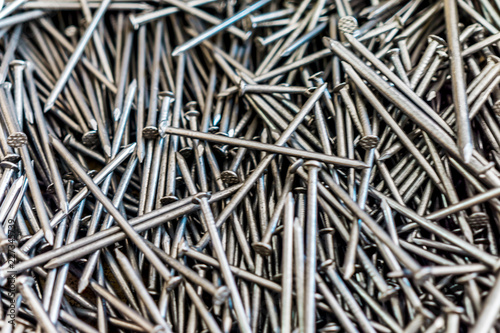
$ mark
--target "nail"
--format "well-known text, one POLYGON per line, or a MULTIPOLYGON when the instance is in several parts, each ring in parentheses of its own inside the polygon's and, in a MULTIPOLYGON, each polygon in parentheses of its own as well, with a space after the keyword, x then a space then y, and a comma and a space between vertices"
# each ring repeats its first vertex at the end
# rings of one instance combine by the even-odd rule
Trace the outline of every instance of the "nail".
MULTIPOLYGON (((190 194, 194 195, 193 203, 199 204, 212 242, 213 247, 218 259, 223 277, 231 294, 231 298, 238 320, 238 325, 243 332, 251 332, 247 317, 242 303, 238 289, 235 282, 234 277, 230 269, 216 226, 216 222, 213 216, 213 214, 208 202, 209 194, 205 193, 197 193, 197 191, 193 184, 191 184, 190 194)), ((183 175, 188 184, 189 178, 185 178, 189 175, 183 175)))
MULTIPOLYGON (((8 74, 9 65, 12 60, 14 60, 14 54, 19 45, 18 45, 20 40, 22 27, 23 26, 19 25, 13 31, 9 42, 6 46, 4 58, 5 58, 4 62, 0 66, 0 82, 4 84, 8 74)), ((1 21, 3 22, 9 19, 6 19, 1 21)), ((0 26, 2 25, 0 22, 0 26)))
POLYGON ((47 332, 56 333, 58 331, 54 324, 50 320, 35 292, 32 288, 34 282, 33 278, 25 276, 18 277, 16 282, 23 297, 28 303, 33 314, 43 329, 47 332))
POLYGON ((96 294, 104 299, 122 312, 136 324, 141 327, 146 331, 151 332, 159 332, 158 328, 156 327, 146 319, 142 317, 139 313, 132 309, 100 285, 96 281, 91 281, 91 287, 96 294))
POLYGON ((459 41, 458 20, 458 7, 455 1, 446 0, 444 3, 445 18, 450 57, 453 99, 454 101, 456 116, 458 144, 461 155, 466 165, 472 157, 473 146, 471 136, 471 127, 469 119, 469 110, 466 98, 466 92, 463 62, 461 51, 461 46, 459 41))
POLYGON ((357 168, 366 168, 366 164, 362 162, 350 159, 340 158, 334 156, 291 148, 262 143, 253 141, 227 137, 220 135, 205 133, 171 127, 166 127, 165 132, 166 134, 186 136, 187 137, 214 142, 242 147, 269 152, 269 153, 280 154, 311 159, 315 159, 324 163, 357 168))
MULTIPOLYGON (((248 39, 248 34, 241 30, 235 27, 232 27, 233 22, 227 21, 222 21, 215 17, 197 8, 188 6, 185 2, 177 0, 166 0, 166 4, 167 3, 180 9, 181 10, 199 18, 216 26, 208 30, 195 40, 195 42, 201 42, 201 40, 206 39, 203 35, 211 36, 215 33, 212 31, 219 29, 217 28, 220 24, 221 29, 226 29, 232 34, 238 37, 244 41, 248 39)), ((176 54, 171 56, 176 56, 186 51, 187 50, 179 50, 176 54)), ((198 45, 196 44, 189 47, 189 48, 198 45)), ((189 43, 193 43, 192 41, 189 43)))
POLYGON ((175 101, 174 94, 171 92, 165 91, 167 92, 161 92, 158 94, 160 98, 161 102, 161 107, 159 116, 158 121, 158 127, 159 135, 162 137, 166 136, 165 129, 168 125, 168 119, 169 117, 171 104, 175 101))
POLYGON ((394 41, 398 46, 399 51, 400 49, 401 60, 403 64, 406 71, 406 72, 410 72, 412 69, 412 65, 407 45, 407 36, 400 36, 395 38, 394 37, 394 41))
MULTIPOLYGON (((140 15, 136 16, 133 14, 129 14, 129 19, 134 29, 138 30, 140 26, 146 23, 157 20, 164 17, 180 12, 179 8, 172 7, 168 7, 149 12, 145 11, 141 12, 140 15)), ((203 6, 204 4, 211 3, 213 0, 197 0, 191 1, 185 4, 190 7, 194 7, 203 6)))
POLYGON ((270 256, 272 249, 271 244, 271 239, 279 221, 280 216, 289 199, 288 198, 288 193, 291 191, 294 178, 295 171, 303 164, 303 160, 299 159, 293 165, 288 168, 286 180, 282 193, 275 206, 274 211, 266 230, 260 241, 256 243, 252 244, 255 251, 261 255, 266 256, 270 256))
POLYGON ((424 76, 420 82, 418 86, 416 91, 417 95, 422 96, 424 92, 427 88, 436 72, 443 61, 445 61, 448 57, 448 55, 444 52, 440 50, 438 50, 436 55, 431 63, 424 76))
POLYGON ((283 255, 281 284, 282 288, 281 301, 282 305, 281 309, 281 329, 284 331, 291 331, 292 315, 292 301, 293 279, 293 233, 294 211, 294 202, 292 192, 287 192, 286 205, 284 217, 283 248, 283 255))
POLYGON ((200 276, 197 273, 167 254, 163 253, 155 246, 152 243, 148 242, 148 244, 155 253, 170 266, 181 274, 187 279, 188 279, 193 283, 201 287, 205 291, 214 297, 214 303, 218 305, 223 304, 229 295, 229 289, 225 286, 215 287, 211 282, 200 276))
POLYGON ((115 252, 117 259, 121 266, 123 271, 134 288, 140 298, 144 303, 148 310, 150 315, 156 323, 162 327, 165 331, 169 331, 171 329, 164 319, 161 315, 154 301, 144 285, 141 278, 137 272, 135 271, 125 255, 117 249, 115 249, 115 252))
POLYGON ((49 136, 43 114, 34 83, 33 74, 33 67, 29 62, 27 65, 26 75, 28 83, 28 88, 34 111, 35 118, 37 121, 37 125, 47 160, 50 169, 51 179, 52 179, 59 203, 59 207, 64 214, 68 214, 68 204, 66 194, 61 176, 58 168, 51 148, 50 147, 49 136))
POLYGON ((256 85, 248 84, 241 80, 239 87, 240 95, 242 96, 246 94, 255 94, 253 93, 262 94, 272 94, 276 93, 283 94, 302 94, 309 95, 312 89, 310 89, 303 87, 282 86, 266 85, 256 85))
POLYGON ((71 73, 75 67, 93 33, 104 14, 107 8, 111 2, 110 0, 104 0, 98 10, 95 14, 93 19, 82 37, 79 42, 74 52, 68 61, 66 66, 64 70, 61 74, 55 86, 47 100, 44 107, 44 111, 46 112, 51 109, 54 105, 59 95, 70 78, 71 73))
POLYGON ((317 191, 318 173, 321 168, 321 164, 316 161, 309 161, 304 164, 304 166, 308 171, 307 200, 306 240, 305 252, 306 258, 305 266, 304 291, 304 327, 311 328, 314 332, 315 324, 315 294, 316 255, 317 229, 317 191))
POLYGON ((401 59, 400 54, 401 53, 399 49, 390 49, 387 53, 392 63, 397 74, 404 83, 409 86, 411 85, 406 73, 406 70, 401 59))
POLYGON ((151 82, 149 87, 150 91, 149 102, 150 100, 147 118, 146 125, 143 130, 143 134, 146 139, 153 139, 158 136, 157 119, 157 104, 158 90, 160 75, 160 69, 159 71, 160 61, 161 47, 163 31, 163 24, 161 20, 156 23, 155 36, 153 55, 153 68, 152 70, 153 74, 151 78, 151 82))
POLYGON ((187 293, 197 310, 203 320, 207 326, 210 332, 215 333, 222 332, 217 323, 213 317, 207 309, 201 298, 197 295, 195 290, 190 284, 186 282, 185 284, 187 293))
MULTIPOLYGON (((168 156, 167 173, 165 193, 166 194, 162 201, 163 204, 178 200, 175 189, 176 181, 175 153, 178 151, 179 139, 177 136, 171 136, 168 156)), ((176 76, 176 90, 175 94, 176 98, 174 104, 172 116, 172 127, 180 128, 181 109, 182 109, 183 87, 185 68, 185 55, 179 56, 178 69, 176 76)))

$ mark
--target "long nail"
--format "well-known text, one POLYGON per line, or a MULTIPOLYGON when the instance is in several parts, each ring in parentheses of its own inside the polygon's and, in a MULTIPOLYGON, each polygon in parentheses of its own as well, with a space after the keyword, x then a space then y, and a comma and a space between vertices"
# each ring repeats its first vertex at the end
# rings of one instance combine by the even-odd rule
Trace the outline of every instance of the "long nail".
POLYGON ((28 303, 32 311, 38 322, 46 332, 54 333, 58 332, 56 327, 50 320, 35 292, 32 288, 34 282, 33 278, 25 276, 18 277, 16 282, 23 297, 28 303))
POLYGON ((214 303, 219 305, 223 303, 227 298, 229 296, 229 292, 226 286, 216 287, 209 281, 201 277, 188 267, 184 265, 174 258, 162 252, 156 247, 152 243, 148 242, 148 244, 159 256, 163 260, 170 266, 192 282, 193 283, 201 287, 205 291, 210 294, 214 297, 214 303))
POLYGON ((154 325, 144 318, 138 313, 129 307, 119 299, 112 294, 95 281, 91 281, 91 287, 94 291, 97 294, 122 312, 136 324, 141 327, 146 331, 153 332, 157 330, 154 325))
POLYGON ((458 7, 455 1, 445 0, 444 7, 447 37, 449 47, 453 94, 456 116, 458 144, 461 155, 465 163, 468 163, 472 157, 473 146, 471 136, 471 127, 469 119, 469 110, 466 98, 466 92, 464 70, 460 44, 459 40, 458 21, 458 7))
MULTIPOLYGON (((234 277, 230 269, 216 225, 216 222, 211 209, 208 203, 208 199, 209 195, 206 193, 198 193, 196 188, 193 182, 190 178, 189 174, 183 173, 185 181, 191 195, 194 195, 193 202, 199 204, 203 215, 205 224, 210 235, 215 252, 219 262, 222 274, 230 292, 231 296, 239 322, 239 326, 242 331, 249 332, 251 331, 243 306, 238 289, 235 282, 234 277)), ((179 153, 176 158, 182 159, 179 153)))
MULTIPOLYGON (((217 18, 195 7, 191 7, 186 3, 182 1, 176 0, 166 0, 166 3, 173 5, 181 10, 186 12, 212 24, 219 25, 223 24, 223 22, 217 18)), ((228 26, 230 27, 225 27, 229 32, 243 40, 247 40, 248 36, 245 32, 235 27, 228 26)), ((183 52, 179 52, 177 55, 181 54, 183 52)))
POLYGON ((315 285, 316 263, 317 221, 317 191, 318 173, 321 168, 321 164, 316 161, 308 161, 303 166, 308 169, 307 202, 306 238, 306 253, 304 286, 304 324, 308 331, 315 331, 315 285))
POLYGON ((51 109, 54 105, 59 95, 70 78, 71 73, 77 64, 78 61, 84 51, 86 46, 98 24, 106 11, 108 7, 112 0, 104 0, 99 9, 95 14, 93 19, 82 37, 79 42, 74 52, 68 61, 66 66, 64 70, 61 74, 44 107, 44 111, 46 112, 51 109))
POLYGON ((192 131, 173 127, 168 127, 164 129, 166 134, 178 135, 225 144, 237 146, 258 150, 265 151, 276 154, 281 154, 310 159, 314 159, 328 164, 332 164, 342 166, 358 168, 366 168, 366 164, 362 162, 350 159, 339 158, 334 156, 286 147, 281 147, 274 145, 257 142, 253 141, 227 137, 219 135, 192 131))
POLYGON ((68 204, 65 191, 60 173, 55 160, 50 144, 49 136, 44 119, 43 114, 34 83, 33 74, 33 68, 30 63, 28 63, 26 73, 28 84, 29 92, 34 111, 35 118, 37 121, 37 126, 39 130, 40 136, 50 169, 51 176, 58 199, 60 208, 64 214, 68 214, 68 204))
POLYGON ((203 302, 201 298, 197 295, 193 287, 189 283, 185 283, 186 291, 188 295, 200 314, 201 317, 207 326, 210 332, 215 333, 222 333, 222 331, 213 317, 206 308, 206 306, 203 302))
POLYGON ((154 301, 144 285, 141 278, 138 274, 133 268, 127 258, 122 252, 115 248, 115 252, 117 259, 121 266, 123 271, 139 296, 146 306, 148 310, 150 315, 153 319, 159 325, 167 331, 171 330, 169 326, 161 315, 154 301))
POLYGON ((281 214, 283 209, 288 201, 288 193, 291 191, 294 178, 294 174, 297 168, 298 168, 303 164, 303 160, 297 160, 289 169, 287 175, 285 184, 283 188, 282 194, 278 200, 274 209, 274 211, 266 230, 260 241, 256 243, 252 244, 253 247, 256 252, 262 255, 270 255, 272 247, 271 246, 271 238, 276 228, 281 214))
MULTIPOLYGON (((166 180, 165 197, 168 202, 177 201, 178 199, 176 195, 175 184, 176 186, 176 178, 175 155, 178 150, 179 142, 179 137, 174 135, 170 139, 170 145, 168 155, 167 176, 166 180)), ((176 76, 176 88, 174 106, 172 116, 172 127, 180 128, 180 120, 182 107, 183 89, 186 57, 182 54, 178 60, 178 70, 176 76)))

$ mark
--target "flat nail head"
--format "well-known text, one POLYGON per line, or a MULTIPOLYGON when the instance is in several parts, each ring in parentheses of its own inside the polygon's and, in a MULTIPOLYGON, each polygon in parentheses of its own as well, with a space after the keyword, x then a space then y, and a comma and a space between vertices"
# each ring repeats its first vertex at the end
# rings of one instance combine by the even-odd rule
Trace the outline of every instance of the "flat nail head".
POLYGON ((22 276, 17 277, 16 282, 20 287, 21 288, 25 287, 29 287, 33 286, 34 282, 35 282, 33 278, 29 276, 22 275, 22 276))
POLYGON ((322 163, 318 161, 312 160, 308 160, 310 161, 306 161, 303 166, 306 169, 315 169, 313 168, 321 169, 322 167, 322 163))
POLYGON ((328 259, 324 261, 318 266, 318 270, 322 271, 326 271, 330 266, 334 265, 334 261, 332 259, 328 259))
POLYGON ((487 214, 483 212, 475 212, 468 216, 467 221, 471 227, 475 229, 479 229, 484 227, 488 224, 490 220, 488 214, 487 214))
POLYGON ((308 78, 310 81, 317 82, 317 80, 323 79, 324 72, 322 71, 318 71, 320 72, 317 72, 313 74, 308 78))
POLYGON ((229 297, 230 293, 229 289, 225 286, 222 286, 218 288, 214 296, 214 304, 216 305, 220 305, 224 303, 227 299, 229 297))
POLYGON ((185 113, 185 115, 186 118, 196 117, 200 116, 201 113, 199 111, 195 110, 191 110, 185 113))
POLYGON ((64 34, 68 37, 72 37, 76 35, 78 31, 78 28, 76 26, 72 25, 70 25, 64 30, 64 34))
POLYGON ((242 96, 246 94, 246 88, 248 84, 243 80, 240 80, 238 86, 240 96, 242 96))
POLYGON ((193 111, 197 109, 198 103, 195 101, 191 101, 187 103, 186 102, 185 109, 188 110, 193 111))
POLYGON ((447 45, 446 41, 440 37, 435 35, 432 35, 428 37, 428 41, 430 44, 433 40, 434 41, 438 42, 441 47, 446 47, 447 45))
POLYGON ((192 201, 195 204, 200 204, 203 199, 209 199, 211 196, 212 195, 208 192, 201 192, 194 195, 192 201))
POLYGON ((368 135, 364 136, 360 139, 359 144, 363 149, 368 150, 374 148, 378 145, 379 141, 379 139, 377 136, 373 135, 368 135))
POLYGON ((19 148, 27 144, 28 140, 26 134, 22 132, 16 132, 11 134, 10 134, 7 139, 7 143, 10 147, 15 148, 19 148))
POLYGON ((17 163, 21 160, 21 156, 17 154, 13 153, 8 153, 8 154, 4 156, 4 161, 7 161, 13 163, 17 163))
POLYGON ((136 18, 134 14, 130 14, 128 17, 130 22, 131 23, 134 30, 138 30, 140 27, 140 25, 136 22, 136 18))
POLYGON ((97 143, 99 138, 96 130, 90 130, 82 135, 82 143, 86 146, 91 146, 97 143))
POLYGON ((500 116, 500 100, 496 100, 492 108, 494 112, 497 116, 500 116))
POLYGON ((345 88, 348 89, 348 84, 345 82, 343 82, 339 84, 334 87, 332 92, 334 93, 338 93, 343 89, 345 88))
POLYGON ((168 282, 166 286, 167 290, 171 291, 172 290, 176 288, 179 285, 182 280, 183 279, 179 276, 172 276, 168 282))
POLYGON ((162 91, 158 93, 158 97, 162 99, 167 97, 171 99, 170 101, 171 103, 175 101, 175 96, 173 92, 169 91, 162 91))
POLYGON ((18 165, 17 164, 7 160, 3 160, 5 161, 0 162, 0 167, 3 169, 11 169, 15 172, 19 171, 18 165))
POLYGON ((148 126, 144 127, 142 132, 145 139, 154 139, 159 136, 158 128, 154 126, 148 126))
POLYGON ((172 195, 168 195, 166 196, 165 196, 160 199, 160 203, 163 205, 167 205, 177 201, 180 199, 176 196, 172 195))
POLYGON ((386 55, 390 57, 393 56, 398 56, 400 52, 401 51, 397 48, 391 48, 393 49, 389 49, 386 53, 386 55))
POLYGON ((272 254, 272 248, 269 244, 261 242, 257 242, 252 244, 252 248, 259 254, 263 256, 268 256, 272 254))
POLYGON ((236 184, 240 182, 240 180, 236 172, 230 170, 226 170, 221 172, 221 180, 227 184, 236 184))
POLYGON ((26 66, 26 62, 22 60, 16 60, 18 59, 11 61, 9 65, 12 67, 16 67, 19 66, 23 68, 27 67, 26 66))
POLYGON ((341 18, 340 18, 338 22, 338 28, 340 32, 352 34, 358 27, 358 24, 357 19, 353 16, 345 16, 341 18))

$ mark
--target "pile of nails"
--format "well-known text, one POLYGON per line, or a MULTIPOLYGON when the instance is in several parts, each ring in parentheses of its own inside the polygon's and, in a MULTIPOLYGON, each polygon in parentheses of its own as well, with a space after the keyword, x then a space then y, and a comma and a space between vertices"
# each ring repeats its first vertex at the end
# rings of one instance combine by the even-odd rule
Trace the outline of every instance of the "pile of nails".
POLYGON ((500 0, 314 0, 292 1, 142 0, 13 0, 0 2, 0 333, 45 332, 285 332, 411 332, 486 333, 500 331, 500 258, 498 248, 500 226, 500 64, 500 0))

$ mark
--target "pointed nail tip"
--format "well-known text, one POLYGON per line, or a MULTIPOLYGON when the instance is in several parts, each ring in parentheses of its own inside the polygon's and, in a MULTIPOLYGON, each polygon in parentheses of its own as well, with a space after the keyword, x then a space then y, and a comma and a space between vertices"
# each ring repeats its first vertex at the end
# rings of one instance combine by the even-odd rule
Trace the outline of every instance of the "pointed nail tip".
POLYGON ((59 264, 56 260, 57 259, 54 259, 46 263, 43 267, 44 269, 48 270, 56 268, 60 265, 59 264))
POLYGON ((111 147, 109 145, 105 145, 103 149, 105 153, 108 157, 111 157, 111 147))
POLYGON ((45 233, 44 231, 46 241, 50 244, 49 245, 53 246, 54 244, 54 235, 52 231, 50 229, 50 232, 45 231, 45 233))
POLYGON ((183 52, 184 54, 184 50, 182 48, 178 47, 176 47, 172 53, 171 56, 174 57, 175 57, 182 54, 183 52))
POLYGON ((119 120, 121 116, 121 112, 119 108, 115 108, 113 111, 113 117, 115 121, 119 121, 119 120))
POLYGON ((282 58, 285 57, 289 56, 291 52, 287 50, 284 50, 286 51, 282 53, 280 57, 282 58))
POLYGON ((131 143, 129 149, 130 151, 134 151, 136 149, 137 145, 135 142, 133 143, 131 143))
POLYGON ((344 35, 347 40, 351 40, 355 39, 353 34, 349 33, 344 33, 344 35))
POLYGON ((117 257, 117 259, 121 259, 125 257, 125 256, 119 249, 115 249, 115 253, 117 257))
POLYGON ((53 108, 54 104, 55 103, 46 103, 44 106, 44 113, 48 112, 49 111, 53 108))
POLYGON ((90 120, 90 125, 92 130, 97 131, 98 129, 97 121, 93 119, 90 120))
POLYGON ((350 271, 346 271, 343 275, 343 279, 345 280, 349 280, 352 276, 352 272, 349 270, 350 271))
POLYGON ((77 290, 78 294, 81 294, 87 287, 89 283, 90 282, 86 279, 81 279, 78 284, 78 288, 77 290))
POLYGON ((469 164, 471 162, 473 153, 473 149, 472 144, 467 144, 462 147, 461 148, 460 153, 463 160, 465 164, 469 164))
POLYGON ((65 204, 60 205, 60 208, 62 212, 65 216, 68 215, 69 211, 69 206, 67 203, 65 204))
POLYGON ((378 161, 383 161, 389 158, 391 156, 387 154, 384 154, 378 158, 378 161))

